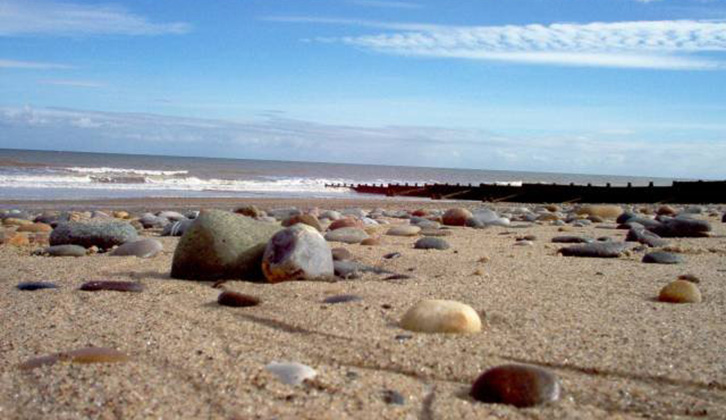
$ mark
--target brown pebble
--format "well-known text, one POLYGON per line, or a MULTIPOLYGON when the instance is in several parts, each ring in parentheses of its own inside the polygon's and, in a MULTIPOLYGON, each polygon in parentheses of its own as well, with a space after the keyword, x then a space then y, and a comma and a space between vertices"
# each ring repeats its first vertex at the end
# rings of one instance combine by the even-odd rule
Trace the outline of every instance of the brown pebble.
POLYGON ((345 248, 337 247, 339 248, 335 248, 331 249, 332 259, 338 261, 342 261, 351 260, 353 257, 350 251, 345 248))
POLYGON ((140 292, 144 289, 142 283, 122 281, 91 281, 83 284, 79 289, 83 291, 109 291, 132 292, 140 292))
POLYGON ((696 284, 685 280, 677 280, 662 288, 659 294, 659 301, 673 303, 699 303, 703 300, 701 294, 696 284))
POLYGON ((491 260, 489 256, 481 256, 483 257, 479 258, 478 262, 482 263, 486 263, 490 261, 491 260))
POLYGON ((89 347, 44 356, 31 359, 21 364, 19 367, 24 370, 33 369, 47 365, 51 365, 59 362, 88 364, 89 363, 105 363, 124 362, 130 359, 127 355, 115 349, 102 347, 89 347))
POLYGON ((8 239, 6 242, 7 244, 19 247, 31 245, 27 235, 18 233, 8 239))
POLYGON ((474 382, 470 394, 476 400, 487 403, 495 403, 512 405, 518 407, 529 407, 558 400, 561 392, 561 386, 558 377, 547 370, 534 366, 510 364, 495 367, 486 371, 474 382))
POLYGON ((380 245, 380 239, 378 238, 366 238, 360 242, 361 245, 370 246, 375 246, 380 245))
POLYGON ((260 300, 256 297, 232 291, 224 291, 219 295, 217 300, 220 305, 234 307, 248 307, 255 306, 260 304, 260 300))

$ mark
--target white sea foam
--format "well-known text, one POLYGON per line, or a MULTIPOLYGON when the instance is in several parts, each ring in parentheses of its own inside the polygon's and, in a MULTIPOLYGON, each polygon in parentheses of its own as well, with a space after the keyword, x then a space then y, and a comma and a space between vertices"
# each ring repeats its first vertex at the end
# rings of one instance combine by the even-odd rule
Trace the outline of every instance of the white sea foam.
POLYGON ((99 174, 121 174, 138 175, 161 176, 175 176, 188 174, 188 170, 168 170, 170 171, 158 170, 135 169, 127 168, 99 167, 68 167, 63 170, 76 173, 99 174))
POLYGON ((0 175, 0 188, 22 188, 31 189, 40 188, 114 190, 165 191, 208 191, 231 192, 286 193, 296 193, 300 192, 315 193, 325 193, 348 192, 344 189, 327 188, 326 184, 349 182, 351 180, 339 179, 307 178, 287 178, 268 180, 237 180, 215 179, 201 179, 197 177, 169 178, 154 176, 143 177, 143 182, 122 182, 123 177, 119 178, 120 182, 109 182, 106 178, 93 175, 75 176, 54 176, 49 174, 35 175, 0 175))

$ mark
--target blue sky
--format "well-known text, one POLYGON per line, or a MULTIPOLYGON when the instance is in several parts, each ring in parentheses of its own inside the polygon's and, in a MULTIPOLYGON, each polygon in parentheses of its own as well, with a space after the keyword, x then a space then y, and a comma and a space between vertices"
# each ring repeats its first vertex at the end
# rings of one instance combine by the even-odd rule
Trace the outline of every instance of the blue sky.
POLYGON ((389 164, 425 166, 680 177, 726 178, 726 4, 720 0, 469 0, 450 2, 425 0, 229 0, 206 2, 195 0, 96 1, 34 0, 0 0, 0 147, 389 164))

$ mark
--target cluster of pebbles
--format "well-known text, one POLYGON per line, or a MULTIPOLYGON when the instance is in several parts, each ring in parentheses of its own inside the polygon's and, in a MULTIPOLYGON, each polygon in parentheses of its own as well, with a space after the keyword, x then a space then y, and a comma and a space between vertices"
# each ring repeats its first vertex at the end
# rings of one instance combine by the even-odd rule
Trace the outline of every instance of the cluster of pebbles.
MULTIPOLYGON (((676 252, 670 238, 702 238, 711 236, 712 225, 702 216, 717 216, 726 221, 721 209, 707 206, 625 208, 615 205, 604 205, 507 207, 499 212, 489 207, 405 211, 378 209, 367 211, 357 208, 334 210, 283 208, 264 211, 251 204, 231 211, 208 209, 183 213, 171 211, 133 215, 125 211, 64 212, 56 211, 35 214, 18 210, 0 210, 2 243, 41 257, 122 257, 153 258, 163 251, 162 243, 152 236, 179 236, 170 269, 172 278, 215 282, 213 287, 222 289, 218 297, 218 305, 236 308, 254 307, 263 303, 257 297, 225 289, 224 283, 231 280, 259 281, 272 284, 298 280, 330 282, 355 279, 369 272, 389 280, 407 279, 409 274, 397 273, 356 261, 348 249, 339 247, 335 243, 377 246, 388 236, 411 238, 413 252, 437 252, 452 248, 446 239, 456 227, 478 229, 534 224, 555 226, 563 233, 551 239, 562 257, 599 258, 618 258, 643 252, 642 262, 648 264, 683 264, 685 258, 676 252), (571 234, 574 227, 610 222, 613 228, 627 231, 622 242, 608 237, 593 238, 571 234)), ((476 401, 526 407, 556 402, 563 392, 559 377, 549 369, 523 364, 505 364, 484 370, 472 384, 469 395, 476 401)), ((399 328, 415 333, 440 334, 478 334, 484 327, 479 313, 467 304, 451 300, 426 298, 411 306, 399 321, 399 328)), ((20 369, 32 369, 57 363, 106 363, 127 361, 130 357, 115 349, 89 347, 29 359, 20 365, 20 369)), ((703 299, 698 287, 699 279, 691 274, 684 274, 661 289, 657 296, 658 301, 673 303, 699 303, 703 299)), ((286 384, 297 387, 318 374, 313 368, 300 363, 273 361, 264 368, 286 384)), ((144 292, 142 283, 115 281, 88 281, 78 286, 79 291, 144 292)), ((32 291, 58 288, 53 282, 25 282, 17 285, 19 290, 32 291)), ((340 304, 362 300, 359 295, 330 295, 323 303, 340 304)), ((513 245, 535 246, 537 239, 534 235, 519 235, 513 245)), ((383 255, 384 260, 401 257, 400 251, 383 255)), ((388 394, 388 400, 401 402, 396 394, 388 394)))

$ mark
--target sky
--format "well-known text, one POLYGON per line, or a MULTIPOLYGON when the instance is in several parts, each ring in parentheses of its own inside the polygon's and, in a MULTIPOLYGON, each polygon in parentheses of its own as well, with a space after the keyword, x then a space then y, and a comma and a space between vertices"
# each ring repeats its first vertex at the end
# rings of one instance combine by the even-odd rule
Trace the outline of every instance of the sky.
POLYGON ((267 0, 110 0, 106 1, 0 0, 0 148, 12 148, 398 165, 526 171, 726 179, 726 1, 722 0, 267 0))

